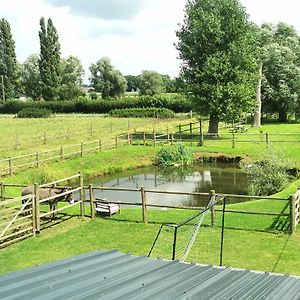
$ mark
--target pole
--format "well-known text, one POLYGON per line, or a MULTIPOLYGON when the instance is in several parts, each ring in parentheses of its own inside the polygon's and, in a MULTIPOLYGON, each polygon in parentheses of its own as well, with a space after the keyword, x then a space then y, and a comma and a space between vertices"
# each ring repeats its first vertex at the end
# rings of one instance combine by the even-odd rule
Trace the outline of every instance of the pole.
POLYGON ((39 190, 39 185, 35 183, 34 186, 34 192, 35 196, 33 200, 34 204, 34 205, 32 208, 32 212, 34 223, 34 228, 36 233, 39 233, 40 231, 40 207, 39 190))
POLYGON ((83 177, 80 171, 79 174, 79 178, 81 191, 80 189, 80 206, 81 216, 83 220, 84 218, 84 191, 83 181, 83 177))
POLYGON ((147 214, 147 209, 146 196, 145 192, 144 187, 141 187, 141 193, 142 207, 143 219, 143 223, 146 224, 148 223, 147 214))
POLYGON ((174 234, 173 247, 172 260, 175 260, 176 258, 176 250, 177 234, 177 229, 179 228, 175 227, 174 234))
POLYGON ((289 199, 290 213, 290 233, 292 234, 294 232, 296 224, 295 221, 295 199, 294 195, 290 195, 289 199))
MULTIPOLYGON (((211 209, 211 226, 214 227, 215 227, 215 206, 212 206, 211 209)), ((211 190, 210 193, 210 201, 214 196, 215 198, 215 190, 211 190)))
POLYGON ((222 224, 221 239, 220 256, 220 266, 224 265, 223 264, 223 253, 224 237, 224 233, 225 217, 226 200, 225 196, 223 202, 222 219, 222 224))
POLYGON ((92 184, 89 184, 89 188, 90 200, 90 206, 91 218, 93 219, 95 216, 95 212, 94 199, 95 201, 94 197, 93 188, 92 184))

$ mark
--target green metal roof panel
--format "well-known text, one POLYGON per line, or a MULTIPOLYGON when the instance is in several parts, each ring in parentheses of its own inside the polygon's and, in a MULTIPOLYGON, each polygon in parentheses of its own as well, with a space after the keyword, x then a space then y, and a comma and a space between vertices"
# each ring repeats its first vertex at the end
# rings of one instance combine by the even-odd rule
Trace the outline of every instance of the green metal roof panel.
POLYGON ((94 251, 86 254, 23 270, 0 276, 0 299, 98 299, 207 299, 211 300, 216 299, 300 299, 300 277, 235 269, 182 263, 177 261, 167 261, 142 257, 137 257, 115 251, 94 251))

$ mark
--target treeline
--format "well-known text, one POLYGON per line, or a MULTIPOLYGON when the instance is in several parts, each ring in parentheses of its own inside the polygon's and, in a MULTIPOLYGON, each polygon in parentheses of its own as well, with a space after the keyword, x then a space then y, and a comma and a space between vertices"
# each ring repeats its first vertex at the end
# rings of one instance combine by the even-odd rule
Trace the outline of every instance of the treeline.
POLYGON ((177 113, 188 112, 192 109, 192 105, 190 101, 183 96, 174 94, 174 95, 145 96, 133 97, 124 97, 120 99, 110 100, 99 99, 97 100, 88 99, 87 97, 82 97, 78 99, 67 101, 27 101, 9 100, 0 104, 0 113, 5 114, 16 114, 25 109, 46 109, 56 113, 94 113, 105 114, 117 109, 121 109, 142 108, 146 110, 148 108, 165 108, 177 113))
POLYGON ((82 96, 88 93, 92 98, 113 99, 119 98, 127 91, 133 91, 137 92, 141 95, 157 95, 166 92, 179 92, 181 83, 179 79, 172 79, 167 75, 162 75, 154 71, 145 70, 138 76, 123 76, 120 71, 115 68, 107 57, 103 57, 96 62, 91 64, 90 69, 91 74, 90 79, 91 84, 89 92, 82 88, 84 71, 80 59, 74 56, 65 59, 61 57, 59 37, 56 29, 51 19, 46 20, 41 17, 40 22, 39 38, 40 44, 40 54, 33 54, 28 57, 24 63, 18 63, 16 58, 15 47, 15 43, 13 39, 8 21, 4 19, 0 20, 0 47, 2 51, 0 53, 0 72, 2 75, 1 87, 3 100, 15 98, 18 94, 22 93, 34 100, 40 100, 51 101, 77 99, 82 96))

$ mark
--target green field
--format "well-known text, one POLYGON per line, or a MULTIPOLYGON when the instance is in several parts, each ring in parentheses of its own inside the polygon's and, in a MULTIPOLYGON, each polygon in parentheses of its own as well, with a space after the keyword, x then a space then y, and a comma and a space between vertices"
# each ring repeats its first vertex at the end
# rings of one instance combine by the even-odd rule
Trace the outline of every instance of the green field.
MULTIPOLYGON (((96 217, 95 221, 87 217, 83 221, 78 217, 79 213, 76 209, 69 212, 73 217, 52 228, 44 230, 37 238, 30 238, 0 251, 0 272, 3 273, 97 249, 118 249, 124 252, 130 252, 137 255, 147 255, 161 222, 181 222, 196 212, 169 210, 165 211, 151 210, 149 214, 149 224, 143 224, 140 209, 123 209, 121 213, 110 218, 96 217)), ((297 257, 300 250, 300 228, 292 235, 285 234, 277 225, 286 222, 272 217, 252 216, 227 213, 225 225, 224 265, 243 268, 300 275, 300 263, 297 257)), ((60 178, 75 174, 79 171, 83 172, 87 184, 92 177, 151 164, 159 147, 128 146, 112 150, 45 165, 38 170, 32 169, 5 179, 4 182, 19 183, 25 183, 38 182, 60 178)), ((226 154, 243 156, 247 159, 254 159, 273 149, 295 165, 300 166, 299 142, 292 143, 270 144, 267 150, 263 144, 238 143, 233 150, 230 143, 221 145, 205 143, 203 147, 191 147, 196 156, 209 155, 222 153, 226 154)), ((204 227, 196 242, 195 246, 189 257, 189 261, 212 264, 218 264, 220 227, 215 228, 204 227)), ((286 203, 267 200, 233 205, 237 209, 242 209, 254 211, 277 212, 283 211, 286 203)), ((262 131, 275 132, 295 132, 299 129, 299 125, 265 125, 262 131)), ((300 184, 300 179, 290 185, 287 189, 278 194, 283 197, 288 197, 300 184)), ((169 244, 158 251, 158 256, 170 258, 169 244)), ((19 191, 11 189, 11 195, 19 195, 19 191)), ((219 225, 221 215, 217 214, 217 221, 219 225)))

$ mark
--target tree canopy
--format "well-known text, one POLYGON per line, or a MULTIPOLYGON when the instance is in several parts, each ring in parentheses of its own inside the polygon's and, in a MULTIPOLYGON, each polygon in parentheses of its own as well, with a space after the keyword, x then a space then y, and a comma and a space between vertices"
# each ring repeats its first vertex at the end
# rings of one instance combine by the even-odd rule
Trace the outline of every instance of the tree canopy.
POLYGON ((13 98, 17 90, 19 84, 20 74, 15 51, 15 43, 12 36, 10 26, 8 21, 2 18, 0 21, 0 73, 3 77, 3 81, 5 94, 6 98, 13 98))
POLYGON ((102 98, 106 99, 111 98, 117 98, 124 94, 126 90, 127 84, 126 80, 123 76, 120 71, 115 68, 107 57, 103 57, 103 58, 99 60, 94 64, 90 66, 91 77, 90 78, 92 86, 96 92, 100 92, 102 94, 102 98))
POLYGON ((50 17, 46 23, 45 18, 40 18, 40 29, 39 33, 40 43, 40 56, 39 65, 41 80, 41 91, 42 95, 45 100, 54 100, 59 98, 59 94, 61 81, 61 67, 60 48, 60 44, 58 38, 58 34, 56 29, 50 17))
POLYGON ((165 90, 165 86, 163 76, 157 72, 149 70, 144 70, 140 76, 140 94, 143 95, 148 95, 152 96, 154 95, 163 93, 165 90))
POLYGON ((220 120, 232 121, 238 119, 242 113, 253 107, 255 95, 256 71, 257 67, 255 34, 254 27, 248 20, 246 12, 237 0, 188 0, 185 9, 184 21, 177 33, 179 40, 177 47, 182 61, 181 72, 186 82, 187 93, 192 99, 195 108, 201 115, 210 115, 209 133, 218 133, 218 124, 220 120))

